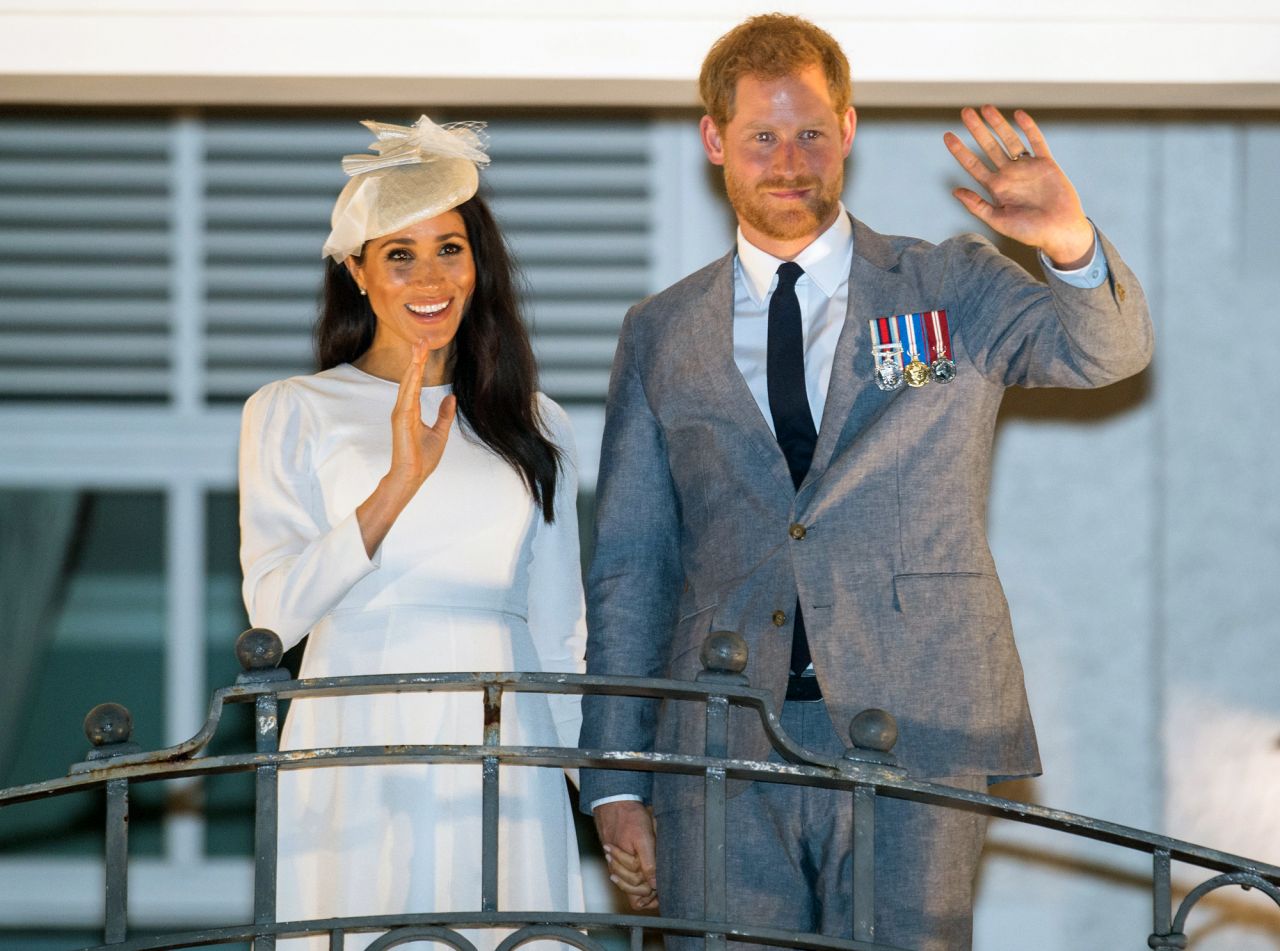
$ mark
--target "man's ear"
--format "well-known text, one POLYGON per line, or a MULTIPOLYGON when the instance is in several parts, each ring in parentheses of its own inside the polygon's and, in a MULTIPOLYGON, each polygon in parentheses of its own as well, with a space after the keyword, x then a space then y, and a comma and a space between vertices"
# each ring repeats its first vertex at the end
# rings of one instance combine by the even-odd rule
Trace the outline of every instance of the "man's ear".
POLYGON ((850 153, 856 130, 857 117, 854 109, 851 105, 841 120, 842 134, 842 146, 843 154, 846 158, 850 153))
POLYGON ((700 133, 704 150, 710 162, 715 165, 724 165, 724 151, 721 133, 713 119, 708 115, 703 115, 700 124, 700 133))

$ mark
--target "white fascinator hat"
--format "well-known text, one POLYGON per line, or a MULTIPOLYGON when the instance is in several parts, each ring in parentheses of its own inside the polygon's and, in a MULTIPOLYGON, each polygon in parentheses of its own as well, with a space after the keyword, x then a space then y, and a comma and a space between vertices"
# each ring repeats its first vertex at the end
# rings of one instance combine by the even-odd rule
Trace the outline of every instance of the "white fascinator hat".
POLYGON ((400 230, 417 221, 432 218, 461 204, 476 193, 479 183, 478 168, 489 165, 483 122, 462 122, 437 125, 424 114, 410 127, 370 121, 361 123, 377 136, 370 148, 376 155, 355 154, 343 157, 342 168, 350 178, 338 197, 331 216, 331 231, 321 254, 341 263, 347 256, 358 255, 366 241, 400 230))

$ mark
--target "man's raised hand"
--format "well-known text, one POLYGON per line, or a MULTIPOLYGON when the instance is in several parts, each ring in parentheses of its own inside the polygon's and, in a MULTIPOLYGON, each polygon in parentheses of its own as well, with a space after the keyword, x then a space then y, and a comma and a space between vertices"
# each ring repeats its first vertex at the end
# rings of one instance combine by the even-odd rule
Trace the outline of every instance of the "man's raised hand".
POLYGON ((961 119, 986 157, 986 162, 967 147, 955 133, 944 133, 944 143, 957 161, 988 194, 990 201, 969 188, 957 188, 952 193, 970 212, 999 233, 1030 246, 1040 248, 1058 269, 1069 270, 1086 265, 1093 252, 1094 233, 1072 184, 1054 160, 1047 143, 1033 119, 1022 109, 1013 113, 1021 135, 993 105, 983 105, 981 113, 967 106, 961 113, 961 119))

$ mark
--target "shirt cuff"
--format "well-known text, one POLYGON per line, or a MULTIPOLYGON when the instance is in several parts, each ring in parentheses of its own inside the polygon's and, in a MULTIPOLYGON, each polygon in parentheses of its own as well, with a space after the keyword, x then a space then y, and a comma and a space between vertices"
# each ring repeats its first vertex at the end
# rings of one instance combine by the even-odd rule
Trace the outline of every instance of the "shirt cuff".
POLYGON ((1041 249, 1038 253, 1042 266, 1058 279, 1071 286, 1081 289, 1091 289, 1101 286, 1107 279, 1109 275, 1108 263, 1095 229, 1092 259, 1082 267, 1069 270, 1057 269, 1041 249))
POLYGON ((643 802, 642 798, 634 794, 620 794, 606 797, 595 800, 590 803, 590 809, 593 813, 596 808, 601 805, 614 802, 627 801, 643 802))

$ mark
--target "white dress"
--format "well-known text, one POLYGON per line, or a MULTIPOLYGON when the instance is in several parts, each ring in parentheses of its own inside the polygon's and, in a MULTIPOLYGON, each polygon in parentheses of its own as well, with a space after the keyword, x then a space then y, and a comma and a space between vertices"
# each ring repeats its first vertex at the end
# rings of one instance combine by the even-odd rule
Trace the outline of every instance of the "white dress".
MULTIPOLYGON (((288 648, 309 632, 301 677, 432 671, 582 671, 585 627, 578 557, 575 450, 567 418, 558 405, 539 395, 541 413, 566 462, 556 490, 554 524, 546 525, 517 472, 480 443, 458 415, 439 465, 401 514, 372 559, 367 558, 354 512, 390 467, 390 417, 399 387, 345 364, 321 373, 272 383, 251 397, 244 410, 240 455, 243 592, 252 624, 276 630, 288 648)), ((281 770, 277 918, 282 921, 343 916, 480 909, 481 775, 479 765, 405 765, 281 770)), ((583 910, 583 896, 575 834, 563 772, 546 767, 503 767, 500 774, 499 910, 583 910)), ((355 745, 481 743, 482 709, 479 693, 422 693, 293 700, 281 736, 282 750, 355 745)), ((502 743, 576 746, 581 719, 579 697, 505 694, 502 743)), ((432 422, 449 385, 423 389, 422 418, 432 422)), ((464 932, 479 948, 492 948, 504 935, 497 930, 464 932)), ((327 948, 327 937, 279 942, 282 949, 327 948)), ((350 934, 347 949, 364 949, 375 936, 350 934)))

